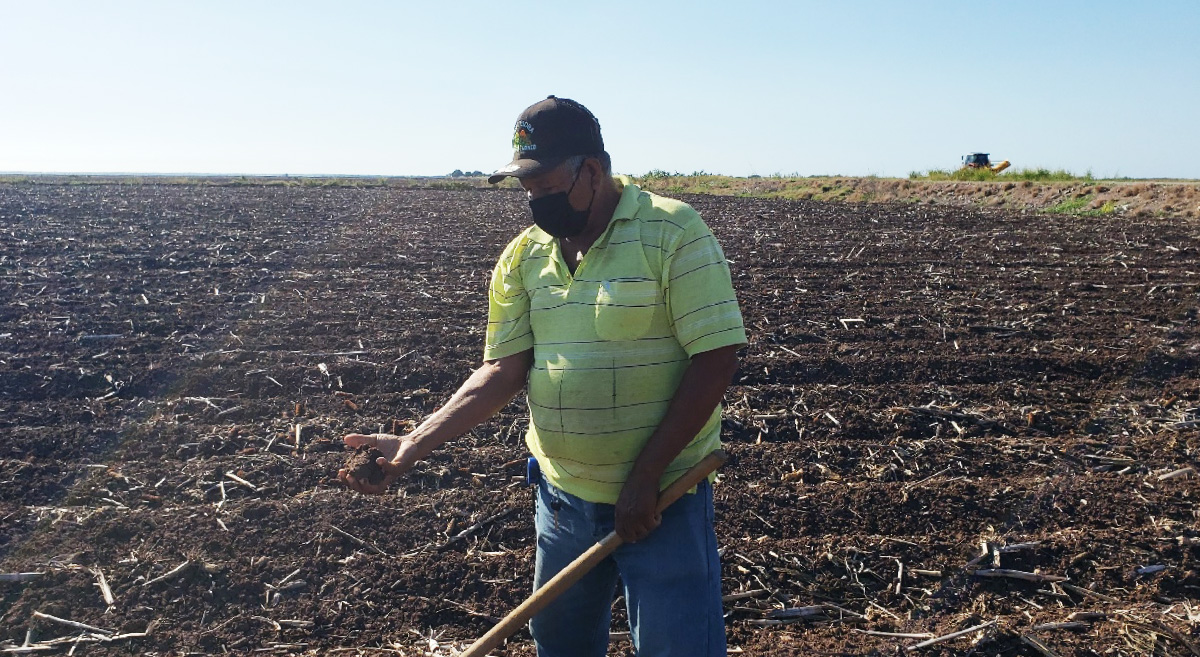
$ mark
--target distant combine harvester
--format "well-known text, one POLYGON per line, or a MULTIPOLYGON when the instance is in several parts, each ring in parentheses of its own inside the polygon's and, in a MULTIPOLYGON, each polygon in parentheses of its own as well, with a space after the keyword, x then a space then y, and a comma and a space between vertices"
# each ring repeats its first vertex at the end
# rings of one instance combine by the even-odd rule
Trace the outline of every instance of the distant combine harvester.
POLYGON ((986 169, 994 173, 998 173, 1006 169, 1011 165, 1007 159, 994 165, 989 161, 989 154, 976 152, 963 156, 963 165, 962 169, 986 169))

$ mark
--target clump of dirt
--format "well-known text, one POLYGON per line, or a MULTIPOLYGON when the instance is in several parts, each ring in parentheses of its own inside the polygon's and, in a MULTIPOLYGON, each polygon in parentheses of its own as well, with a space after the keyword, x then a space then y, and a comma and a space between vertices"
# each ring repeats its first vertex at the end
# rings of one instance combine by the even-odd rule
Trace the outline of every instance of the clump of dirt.
POLYGON ((345 466, 351 476, 359 481, 363 481, 372 485, 378 485, 382 483, 385 477, 385 473, 378 463, 377 459, 386 457, 378 448, 365 445, 361 445, 353 452, 348 459, 345 466))

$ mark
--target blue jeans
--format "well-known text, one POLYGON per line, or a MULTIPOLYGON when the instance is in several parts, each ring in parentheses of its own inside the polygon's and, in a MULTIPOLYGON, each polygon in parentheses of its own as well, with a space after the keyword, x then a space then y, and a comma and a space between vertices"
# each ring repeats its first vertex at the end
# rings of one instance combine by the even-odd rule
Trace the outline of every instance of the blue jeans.
MULTIPOLYGON (((704 481, 693 494, 686 494, 662 514, 662 524, 641 542, 624 544, 536 616, 529 625, 540 657, 603 657, 608 650, 612 606, 619 577, 623 584, 633 643, 638 657, 724 657, 726 650, 719 561, 713 523, 712 488, 704 481)), ((536 519, 537 543, 535 590, 614 529, 614 505, 590 503, 554 487, 539 476, 536 519)))

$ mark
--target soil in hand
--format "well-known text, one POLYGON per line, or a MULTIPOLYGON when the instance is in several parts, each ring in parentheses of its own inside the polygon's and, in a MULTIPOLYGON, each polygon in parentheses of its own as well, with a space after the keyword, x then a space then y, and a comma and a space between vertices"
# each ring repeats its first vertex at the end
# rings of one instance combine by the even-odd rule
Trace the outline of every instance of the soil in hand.
POLYGON ((350 456, 345 466, 351 476, 360 481, 375 485, 379 485, 384 481, 385 473, 378 463, 377 459, 386 457, 378 448, 365 445, 361 445, 350 456))

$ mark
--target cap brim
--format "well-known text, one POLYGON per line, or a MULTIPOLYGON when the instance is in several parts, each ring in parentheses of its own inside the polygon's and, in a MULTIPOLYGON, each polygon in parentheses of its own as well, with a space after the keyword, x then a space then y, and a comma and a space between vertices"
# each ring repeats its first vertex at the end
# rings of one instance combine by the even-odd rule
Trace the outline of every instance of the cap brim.
POLYGON ((504 167, 495 171, 488 179, 488 184, 495 184, 507 177, 521 178, 542 173, 554 168, 567 159, 566 157, 541 160, 525 159, 517 159, 504 167))

